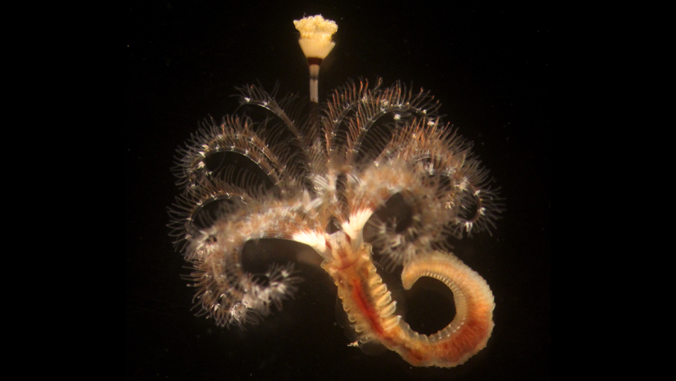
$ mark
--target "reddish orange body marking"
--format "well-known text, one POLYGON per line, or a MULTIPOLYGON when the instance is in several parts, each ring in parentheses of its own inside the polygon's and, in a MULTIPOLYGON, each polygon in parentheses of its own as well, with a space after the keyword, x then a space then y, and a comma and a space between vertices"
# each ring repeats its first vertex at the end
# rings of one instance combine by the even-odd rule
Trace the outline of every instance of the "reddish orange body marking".
POLYGON ((354 299, 362 313, 369 321, 371 326, 378 336, 383 337, 385 332, 379 321, 379 318, 374 306, 369 299, 362 285, 362 281, 359 279, 352 279, 353 290, 352 291, 354 299))
POLYGON ((450 277, 455 285, 454 292, 461 294, 461 317, 456 316, 454 322, 438 333, 430 336, 420 335, 412 331, 410 327, 393 314, 393 308, 388 291, 382 287, 382 280, 376 271, 370 257, 370 247, 355 251, 345 250, 349 244, 335 251, 337 259, 325 267, 333 276, 345 309, 359 334, 361 343, 375 341, 400 354, 406 361, 415 366, 430 366, 451 367, 461 364, 485 346, 493 327, 492 319, 493 297, 483 279, 452 255, 431 255, 415 261, 410 265, 413 273, 426 275, 443 274, 450 277))

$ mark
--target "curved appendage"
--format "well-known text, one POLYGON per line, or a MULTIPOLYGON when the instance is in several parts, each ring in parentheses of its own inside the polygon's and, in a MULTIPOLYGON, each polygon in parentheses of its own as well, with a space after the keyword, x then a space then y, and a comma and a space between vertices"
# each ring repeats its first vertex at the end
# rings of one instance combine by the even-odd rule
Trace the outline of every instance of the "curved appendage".
POLYGON ((434 278, 444 283, 453 291, 456 310, 456 316, 449 325, 435 334, 429 336, 416 333, 403 321, 401 325, 407 345, 395 350, 408 362, 416 366, 429 366, 452 367, 463 363, 485 347, 494 327, 493 312, 495 305, 493 295, 486 281, 478 274, 453 255, 436 251, 419 257, 404 267, 402 274, 402 281, 405 288, 409 290, 419 278, 425 276, 434 278))
POLYGON ((311 213, 303 209, 303 197, 297 199, 281 200, 270 199, 265 202, 250 199, 248 204, 215 221, 212 226, 202 230, 191 239, 185 251, 185 258, 193 264, 193 271, 189 277, 197 291, 195 298, 203 313, 215 319, 217 324, 223 326, 257 323, 261 317, 269 314, 273 305, 280 309, 283 300, 293 295, 300 278, 295 275, 292 263, 281 267, 273 263, 264 274, 249 274, 242 266, 242 250, 248 241, 263 238, 275 238, 291 240, 297 232, 318 230, 320 226, 315 222, 318 218, 308 219, 307 215, 311 213), (267 278, 266 283, 256 279, 255 275, 267 278))
POLYGON ((450 250, 447 239, 450 234, 458 238, 469 236, 474 232, 489 231, 501 211, 500 199, 490 188, 488 173, 472 155, 471 144, 463 139, 449 126, 439 126, 436 119, 423 118, 414 121, 396 131, 387 145, 375 160, 375 164, 365 170, 363 190, 369 195, 379 194, 386 202, 375 206, 376 213, 370 221, 366 239, 374 246, 381 262, 388 268, 407 263, 417 255, 435 249, 450 250), (388 215, 386 204, 393 201, 400 214, 388 215), (399 221, 392 218, 409 218, 397 227, 399 221), (377 179, 369 183, 370 178, 377 179))
POLYGON ((432 335, 424 335, 413 331, 405 321, 395 314, 396 304, 387 288, 378 274, 370 258, 370 246, 366 244, 356 260, 347 267, 333 263, 326 263, 322 266, 332 275, 347 315, 359 337, 359 345, 375 341, 396 352, 412 366, 422 366, 452 367, 461 364, 485 347, 493 329, 492 313, 495 306, 492 292, 484 279, 453 255, 436 251, 417 256, 405 266, 402 275, 403 286, 408 290, 422 275, 440 280, 453 291, 456 308, 456 316, 447 327, 432 335))

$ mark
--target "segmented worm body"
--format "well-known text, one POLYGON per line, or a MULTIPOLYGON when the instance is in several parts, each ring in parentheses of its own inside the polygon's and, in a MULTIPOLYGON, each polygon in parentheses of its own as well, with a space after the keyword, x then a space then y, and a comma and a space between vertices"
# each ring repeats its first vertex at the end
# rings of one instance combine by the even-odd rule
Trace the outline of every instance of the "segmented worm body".
POLYGON ((333 92, 327 103, 320 106, 312 98, 308 108, 292 96, 279 101, 255 85, 239 89, 243 116, 227 116, 219 123, 209 119, 182 151, 176 170, 183 191, 171 211, 173 232, 177 244, 193 267, 190 278, 197 291, 195 298, 204 313, 222 326, 257 323, 296 291, 300 279, 292 264, 273 264, 263 273, 250 273, 242 264, 242 250, 247 242, 263 238, 291 240, 310 246, 322 259, 321 267, 332 277, 347 316, 358 337, 356 345, 376 342, 400 354, 403 359, 415 366, 451 367, 460 364, 485 347, 493 328, 494 298, 485 280, 449 252, 448 236, 462 237, 491 227, 499 210, 494 192, 489 189, 487 174, 470 152, 470 145, 436 115, 440 105, 425 91, 416 92, 398 83, 384 88, 379 80, 376 87, 364 81, 352 82, 333 92), (421 276, 441 280, 453 293, 457 314, 447 327, 429 336, 414 332, 396 311, 396 302, 373 264, 376 256, 390 270, 402 267, 403 288, 409 289, 421 276), (262 109, 273 117, 255 122, 248 116, 246 110, 262 109))

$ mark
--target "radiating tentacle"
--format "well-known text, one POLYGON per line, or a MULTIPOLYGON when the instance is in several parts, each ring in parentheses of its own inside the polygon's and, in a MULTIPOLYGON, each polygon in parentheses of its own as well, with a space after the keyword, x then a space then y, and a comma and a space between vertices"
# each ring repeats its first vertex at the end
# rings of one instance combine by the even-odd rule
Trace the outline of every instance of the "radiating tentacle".
POLYGON ((278 146, 284 147, 284 155, 280 156, 287 166, 286 171, 289 177, 298 181, 308 189, 312 191, 310 184, 305 180, 312 171, 311 165, 316 157, 316 145, 318 138, 319 130, 308 115, 311 111, 304 102, 299 102, 299 97, 294 94, 287 95, 279 101, 275 100, 275 95, 277 91, 277 86, 270 95, 261 86, 250 85, 238 88, 239 89, 240 108, 244 106, 252 106, 259 107, 270 112, 275 118, 266 121, 267 128, 258 130, 259 135, 267 142, 273 142, 278 146))
POLYGON ((203 182, 200 186, 195 187, 194 191, 179 195, 173 207, 168 210, 171 217, 169 225, 172 231, 170 235, 175 237, 175 246, 183 251, 186 245, 198 235, 201 230, 209 227, 219 219, 236 210, 244 204, 249 203, 253 200, 252 189, 247 190, 219 180, 203 182))
POLYGON ((191 192, 203 182, 212 177, 212 170, 209 165, 208 159, 217 153, 234 153, 245 157, 261 170, 271 180, 273 185, 278 185, 286 176, 287 163, 283 160, 289 156, 288 147, 277 142, 263 140, 257 133, 249 120, 236 117, 225 117, 221 123, 217 123, 212 119, 208 120, 198 132, 193 135, 186 148, 179 150, 180 158, 177 166, 174 171, 179 180, 179 185, 185 187, 186 191, 191 192))
POLYGON ((470 235, 475 232, 487 231, 490 235, 491 229, 496 227, 494 221, 498 218, 502 208, 500 200, 495 191, 489 188, 477 189, 469 185, 463 193, 458 203, 459 209, 452 227, 452 233, 458 237, 464 234, 470 235))
POLYGON ((285 126, 293 135, 302 146, 307 150, 307 146, 313 141, 306 140, 306 132, 299 129, 298 120, 293 120, 301 116, 292 111, 294 107, 299 107, 295 101, 298 98, 293 95, 288 95, 279 102, 274 99, 276 88, 272 95, 268 93, 259 86, 253 85, 249 85, 238 88, 240 95, 240 107, 244 105, 253 105, 264 108, 274 114, 283 122, 285 126), (286 105, 286 107, 281 106, 286 105))
POLYGON ((374 88, 369 88, 368 81, 351 82, 346 86, 336 90, 327 106, 326 114, 323 120, 327 152, 339 152, 344 155, 347 162, 355 162, 359 156, 363 159, 377 156, 378 152, 371 152, 379 146, 378 142, 387 140, 387 136, 380 136, 388 130, 396 130, 400 125, 404 125, 413 119, 429 116, 434 116, 440 106, 429 93, 421 89, 418 93, 414 93, 404 85, 397 83, 388 88, 381 88, 382 79, 378 79, 377 84, 374 88), (394 122, 394 127, 385 128, 372 134, 372 129, 384 115, 391 115, 394 122), (371 135, 370 142, 366 139, 371 135))
POLYGON ((350 149, 349 127, 362 103, 369 103, 372 98, 372 93, 377 92, 382 84, 382 79, 378 79, 375 87, 370 88, 368 80, 360 80, 358 84, 352 80, 348 84, 334 91, 331 97, 331 101, 327 102, 325 113, 321 120, 322 130, 323 134, 321 138, 321 149, 328 158, 333 158, 339 155, 345 160, 349 162, 349 159, 345 156, 350 149))
MULTIPOLYGON (((375 165, 365 170, 366 177, 377 179, 374 186, 391 191, 389 195, 378 192, 386 200, 396 192, 401 199, 397 220, 387 220, 394 214, 377 212, 369 224, 369 240, 385 258, 385 264, 391 266, 404 264, 419 252, 434 248, 450 249, 445 240, 450 233, 459 237, 491 227, 500 210, 500 206, 494 193, 488 187, 487 173, 472 156, 470 149, 471 145, 459 137, 456 132, 448 127, 438 126, 438 120, 424 118, 416 120, 395 132, 390 142, 375 161, 375 165), (380 174, 390 170, 395 175, 385 179, 380 174), (402 208, 406 209, 408 214, 401 215, 402 208)), ((387 207, 387 201, 382 206, 387 207)))
POLYGON ((251 199, 247 205, 222 218, 193 238, 185 253, 186 259, 192 263, 194 270, 190 275, 194 287, 198 289, 195 297, 204 314, 215 319, 218 325, 241 325, 247 323, 256 323, 260 317, 268 314, 271 305, 278 305, 283 298, 291 295, 299 279, 292 274, 292 268, 276 269, 269 269, 267 284, 260 284, 242 268, 241 252, 246 242, 253 239, 268 238, 292 239, 299 232, 308 232, 323 231, 322 218, 306 208, 303 197, 284 200, 269 199, 264 201, 251 199))
POLYGON ((331 139, 328 140, 328 144, 332 144, 332 141, 335 136, 336 129, 344 123, 350 114, 354 112, 360 103, 369 100, 372 92, 378 92, 382 84, 382 78, 378 78, 375 86, 370 89, 368 80, 360 80, 358 83, 351 80, 345 85, 337 89, 332 93, 330 102, 326 104, 326 113, 324 117, 324 124, 325 132, 331 139))
POLYGON ((415 94, 403 84, 397 83, 392 86, 381 91, 373 92, 371 97, 362 100, 348 124, 348 157, 353 161, 369 160, 377 156, 382 147, 379 143, 389 140, 389 133, 396 133, 399 128, 408 124, 416 119, 435 115, 439 105, 428 92, 421 90, 415 94), (374 131, 371 129, 387 115, 391 116, 392 120, 390 127, 374 131))

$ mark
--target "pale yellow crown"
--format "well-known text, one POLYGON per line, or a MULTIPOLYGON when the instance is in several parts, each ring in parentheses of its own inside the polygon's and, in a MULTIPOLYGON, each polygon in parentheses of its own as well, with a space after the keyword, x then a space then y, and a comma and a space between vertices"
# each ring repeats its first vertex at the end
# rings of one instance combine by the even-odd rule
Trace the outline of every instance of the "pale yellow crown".
POLYGON ((335 45, 331 40, 331 36, 337 32, 338 26, 334 21, 325 19, 320 15, 304 17, 302 20, 294 20, 295 27, 299 31, 301 36, 299 42, 302 49, 306 57, 311 57, 324 59, 328 55, 335 45))

